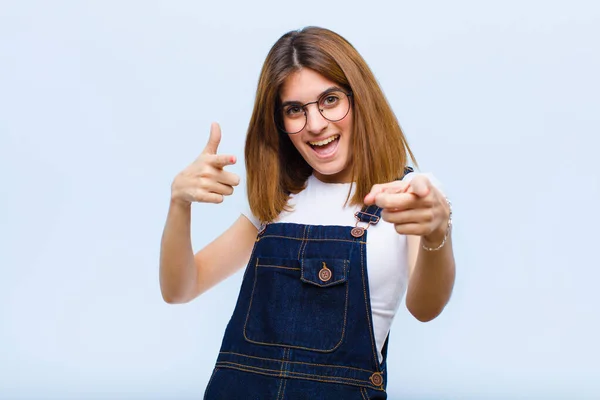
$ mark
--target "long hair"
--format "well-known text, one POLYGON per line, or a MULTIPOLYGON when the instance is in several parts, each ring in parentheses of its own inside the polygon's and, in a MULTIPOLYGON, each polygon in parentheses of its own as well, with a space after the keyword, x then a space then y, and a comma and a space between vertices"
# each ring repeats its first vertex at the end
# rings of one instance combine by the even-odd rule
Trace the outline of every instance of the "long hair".
POLYGON ((280 132, 275 122, 275 110, 280 102, 279 91, 285 80, 293 73, 303 68, 311 69, 343 88, 352 91, 353 129, 351 148, 352 161, 352 181, 356 188, 353 196, 345 200, 353 205, 360 205, 374 184, 392 181, 401 177, 409 157, 416 164, 414 156, 394 114, 370 68, 354 47, 341 36, 327 29, 316 27, 308 27, 301 30, 288 32, 275 43, 268 54, 261 71, 253 110, 247 134, 245 149, 245 163, 247 174, 247 190, 249 205, 253 214, 262 222, 273 222, 287 207, 289 196, 302 190, 312 169, 295 148, 287 134, 280 132))

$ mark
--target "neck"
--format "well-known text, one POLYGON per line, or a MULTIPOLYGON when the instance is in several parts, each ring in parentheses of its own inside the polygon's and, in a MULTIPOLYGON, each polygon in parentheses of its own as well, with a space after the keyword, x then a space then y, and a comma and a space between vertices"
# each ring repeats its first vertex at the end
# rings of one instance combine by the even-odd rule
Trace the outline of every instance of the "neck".
POLYGON ((329 175, 322 174, 318 172, 313 170, 313 175, 320 181, 324 183, 343 184, 352 183, 352 175, 350 171, 341 171, 340 173, 329 175))

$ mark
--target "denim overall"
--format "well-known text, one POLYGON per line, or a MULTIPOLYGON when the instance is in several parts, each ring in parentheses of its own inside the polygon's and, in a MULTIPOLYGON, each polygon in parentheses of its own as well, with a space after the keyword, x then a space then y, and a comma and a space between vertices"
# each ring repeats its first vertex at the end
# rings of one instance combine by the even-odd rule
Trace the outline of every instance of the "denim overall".
POLYGON ((342 400, 385 399, 387 338, 382 352, 383 362, 379 362, 373 329, 366 261, 367 228, 378 223, 382 209, 376 206, 365 207, 356 214, 356 226, 328 226, 287 223, 274 223, 266 225, 258 234, 252 254, 244 275, 236 307, 226 330, 216 365, 205 392, 205 400, 288 400, 317 399, 342 400))

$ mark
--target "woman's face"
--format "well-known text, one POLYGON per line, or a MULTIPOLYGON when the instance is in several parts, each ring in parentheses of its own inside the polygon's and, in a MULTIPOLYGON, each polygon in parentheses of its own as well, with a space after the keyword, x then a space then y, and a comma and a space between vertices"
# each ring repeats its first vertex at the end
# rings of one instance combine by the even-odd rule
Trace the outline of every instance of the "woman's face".
POLYGON ((346 96, 347 91, 343 90, 336 84, 311 69, 303 68, 287 78, 280 90, 280 98, 283 106, 282 113, 287 123, 288 131, 295 131, 302 129, 298 133, 288 135, 295 147, 309 165, 313 168, 315 177, 324 182, 339 183, 350 182, 352 178, 350 161, 351 157, 352 115, 351 98, 346 96))

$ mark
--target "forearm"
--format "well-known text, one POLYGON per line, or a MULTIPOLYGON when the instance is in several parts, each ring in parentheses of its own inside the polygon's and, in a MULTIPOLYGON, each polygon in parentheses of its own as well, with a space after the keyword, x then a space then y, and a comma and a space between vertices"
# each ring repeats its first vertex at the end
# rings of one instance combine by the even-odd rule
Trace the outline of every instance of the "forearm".
POLYGON ((193 249, 191 242, 191 204, 177 203, 172 200, 169 210, 161 242, 160 263, 160 285, 163 298, 167 303, 180 303, 188 301, 192 298, 197 278, 197 270, 195 266, 193 249))
POLYGON ((454 285, 455 277, 455 263, 453 254, 451 237, 449 237, 443 247, 436 251, 426 251, 421 245, 432 246, 423 238, 421 238, 416 263, 410 279, 406 300, 407 307, 411 313, 419 320, 423 322, 430 321, 440 314, 449 300, 454 285))

